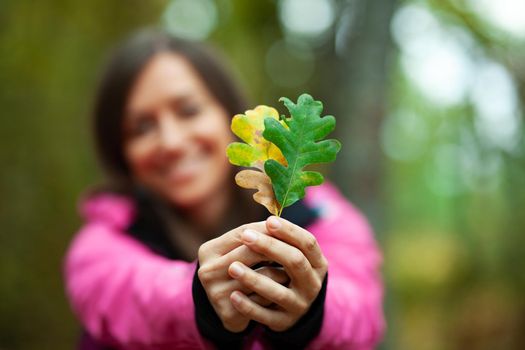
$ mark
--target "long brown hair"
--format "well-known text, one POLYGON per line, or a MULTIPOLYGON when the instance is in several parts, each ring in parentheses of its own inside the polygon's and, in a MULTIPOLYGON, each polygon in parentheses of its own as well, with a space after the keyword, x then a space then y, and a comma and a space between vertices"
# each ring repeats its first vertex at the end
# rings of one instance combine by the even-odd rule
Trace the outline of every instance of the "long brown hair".
POLYGON ((122 129, 125 105, 132 87, 139 74, 150 60, 157 54, 165 52, 173 53, 184 57, 193 67, 212 94, 231 116, 245 111, 247 103, 236 82, 232 79, 232 75, 218 59, 218 53, 201 44, 177 38, 164 31, 156 29, 146 29, 132 35, 114 50, 100 80, 94 103, 93 120, 94 143, 99 161, 105 172, 107 182, 104 187, 120 192, 129 192, 132 186, 130 170, 123 153, 123 133, 122 129))

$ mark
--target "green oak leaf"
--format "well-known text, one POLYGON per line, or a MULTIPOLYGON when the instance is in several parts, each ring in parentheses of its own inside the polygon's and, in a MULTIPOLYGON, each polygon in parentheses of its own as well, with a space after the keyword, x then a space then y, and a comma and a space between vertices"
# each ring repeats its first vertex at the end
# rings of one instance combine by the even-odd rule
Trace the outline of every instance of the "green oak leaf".
POLYGON ((280 215, 283 208, 291 205, 305 196, 305 187, 319 185, 325 180, 320 173, 312 171, 303 171, 304 167, 311 164, 333 162, 342 145, 336 139, 323 140, 335 127, 335 118, 331 116, 321 117, 323 106, 321 101, 317 101, 307 94, 301 94, 296 104, 287 98, 283 97, 278 101, 283 101, 290 113, 291 117, 282 119, 287 127, 283 126, 280 122, 272 118, 265 118, 263 137, 277 146, 281 151, 287 162, 287 166, 269 158, 264 164, 265 171, 271 180, 276 198, 281 207, 280 215))

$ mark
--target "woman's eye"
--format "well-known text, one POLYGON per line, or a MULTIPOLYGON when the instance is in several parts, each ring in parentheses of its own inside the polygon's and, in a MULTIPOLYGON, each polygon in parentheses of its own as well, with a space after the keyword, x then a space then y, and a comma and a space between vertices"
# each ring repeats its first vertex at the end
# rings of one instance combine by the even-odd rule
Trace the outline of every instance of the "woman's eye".
POLYGON ((183 117, 186 118, 190 118, 196 116, 201 112, 200 107, 196 104, 184 104, 178 108, 178 114, 183 117))
POLYGON ((150 118, 141 118, 134 123, 131 129, 131 131, 132 135, 137 136, 143 135, 154 129, 155 125, 154 119, 150 118))

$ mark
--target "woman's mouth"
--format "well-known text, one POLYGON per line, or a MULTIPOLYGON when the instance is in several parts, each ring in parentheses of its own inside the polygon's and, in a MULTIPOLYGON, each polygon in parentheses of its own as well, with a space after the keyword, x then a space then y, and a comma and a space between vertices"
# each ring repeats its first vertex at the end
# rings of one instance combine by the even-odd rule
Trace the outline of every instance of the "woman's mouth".
POLYGON ((187 157, 173 162, 167 169, 165 175, 169 183, 179 185, 183 183, 190 182, 198 176, 205 172, 207 158, 203 156, 197 157, 187 157))

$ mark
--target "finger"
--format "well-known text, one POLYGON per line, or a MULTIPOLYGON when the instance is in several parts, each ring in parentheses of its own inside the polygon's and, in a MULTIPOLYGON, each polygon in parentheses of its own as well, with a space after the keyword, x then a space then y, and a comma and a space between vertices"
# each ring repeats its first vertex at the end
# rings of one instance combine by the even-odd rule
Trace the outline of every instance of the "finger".
POLYGON ((232 279, 225 289, 224 288, 225 293, 224 298, 228 298, 232 291, 237 290, 248 296, 251 300, 258 304, 262 306, 267 307, 275 303, 255 293, 247 287, 245 286, 239 281, 232 279))
POLYGON ((290 282, 290 278, 283 268, 281 267, 264 266, 264 267, 259 268, 254 270, 256 272, 266 276, 278 283, 285 286, 290 282))
POLYGON ((240 282, 234 279, 225 282, 225 284, 219 288, 210 291, 209 296, 207 290, 207 294, 210 301, 212 301, 212 305, 215 305, 214 308, 219 315, 220 311, 228 308, 225 302, 230 303, 229 297, 232 291, 236 290, 240 291, 249 297, 253 301, 262 306, 266 307, 275 303, 255 293, 247 287, 240 282))
POLYGON ((219 280, 229 279, 227 268, 235 261, 240 261, 248 266, 252 266, 260 262, 269 260, 266 257, 250 249, 246 245, 242 245, 236 248, 231 252, 226 255, 217 257, 199 267, 198 276, 204 287, 210 283, 214 283, 219 280))
MULTIPOLYGON (((290 279, 282 267, 265 266, 254 270, 256 272, 266 276, 270 278, 276 282, 284 286, 288 286, 290 279)), ((253 292, 247 288, 240 284, 240 282, 233 280, 239 285, 231 290, 240 290, 245 294, 254 302, 262 306, 267 307, 271 305, 275 305, 273 302, 253 292)))
POLYGON ((223 289, 222 287, 223 292, 219 295, 223 298, 228 298, 231 291, 238 290, 242 292, 247 295, 255 295, 253 290, 250 289, 242 284, 241 282, 234 279, 230 279, 225 283, 223 289))
MULTIPOLYGON (((268 258, 263 255, 256 252, 243 244, 224 256, 217 257, 213 260, 204 265, 201 265, 199 269, 199 278, 203 285, 207 285, 209 281, 214 281, 228 277, 227 268, 235 261, 239 261, 250 267, 260 263, 264 263, 268 262, 268 258)), ((285 279, 281 276, 277 276, 278 272, 273 272, 267 271, 264 273, 273 274, 276 278, 285 279)))
POLYGON ((250 320, 243 316, 232 306, 230 298, 231 292, 234 290, 240 290, 236 287, 244 288, 236 280, 229 280, 233 283, 228 283, 230 288, 226 285, 209 289, 206 289, 207 296, 214 310, 220 319, 225 328, 232 332, 239 332, 245 329, 249 321, 250 320))
POLYGON ((229 271, 230 276, 240 282, 244 287, 249 289, 266 299, 269 300, 285 309, 295 313, 302 312, 306 306, 301 304, 300 300, 292 290, 277 283, 268 277, 256 272, 239 262, 234 262, 229 268, 228 273, 229 271))
MULTIPOLYGON (((255 293, 253 293, 247 295, 250 300, 259 305, 265 307, 269 307, 269 306, 274 304, 273 302, 266 299, 255 293)), ((243 293, 246 294, 248 293, 243 293)))
POLYGON ((270 234, 295 247, 302 251, 313 267, 317 268, 326 266, 327 262, 314 235, 301 227, 294 224, 284 219, 274 216, 270 216, 266 221, 266 228, 270 234))
POLYGON ((254 223, 246 224, 231 230, 220 236, 216 238, 211 240, 206 243, 215 254, 223 255, 228 253, 234 249, 242 245, 242 242, 240 236, 243 231, 250 228, 255 229, 261 232, 266 232, 265 223, 263 222, 256 222, 254 223))
MULTIPOLYGON (((235 279, 232 279, 225 282, 221 287, 206 291, 208 298, 212 303, 214 309, 218 315, 222 315, 227 320, 229 329, 239 329, 235 320, 235 316, 223 311, 228 309, 229 304, 231 308, 231 302, 229 298, 232 291, 236 290, 240 291, 249 297, 254 302, 264 307, 268 307, 275 304, 271 301, 255 293, 251 290, 235 279)), ((238 320, 241 321, 240 325, 243 325, 242 320, 238 320)))
POLYGON ((256 231, 249 229, 243 232, 241 236, 244 242, 249 248, 262 255, 281 264, 292 280, 304 283, 309 283, 313 281, 312 267, 305 256, 299 249, 271 236, 266 235, 256 231))
POLYGON ((248 266, 252 266, 258 263, 268 261, 267 257, 251 249, 245 245, 241 241, 241 246, 237 247, 228 253, 217 259, 217 263, 223 268, 225 269, 235 261, 240 261, 248 266))
POLYGON ((256 304, 242 293, 238 291, 234 291, 230 296, 231 303, 238 312, 244 316, 267 326, 274 331, 282 331, 288 328, 287 326, 289 322, 289 316, 285 313, 279 310, 272 310, 256 304))

